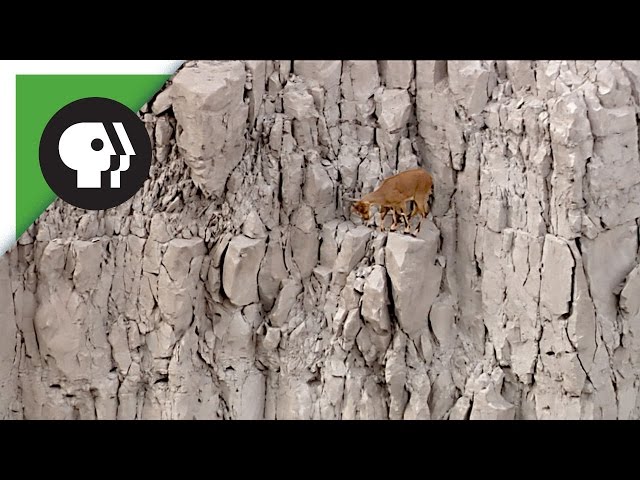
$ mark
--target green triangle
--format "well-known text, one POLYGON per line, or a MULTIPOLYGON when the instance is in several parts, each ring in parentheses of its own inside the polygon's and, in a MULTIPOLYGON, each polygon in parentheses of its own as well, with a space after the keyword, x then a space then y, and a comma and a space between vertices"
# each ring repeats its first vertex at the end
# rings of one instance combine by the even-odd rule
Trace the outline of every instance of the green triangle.
POLYGON ((41 214, 56 198, 55 193, 50 189, 41 172, 39 162, 39 146, 40 138, 48 122, 55 113, 70 102, 86 97, 103 97, 115 100, 137 112, 163 85, 170 75, 16 75, 16 238, 20 237, 41 214))

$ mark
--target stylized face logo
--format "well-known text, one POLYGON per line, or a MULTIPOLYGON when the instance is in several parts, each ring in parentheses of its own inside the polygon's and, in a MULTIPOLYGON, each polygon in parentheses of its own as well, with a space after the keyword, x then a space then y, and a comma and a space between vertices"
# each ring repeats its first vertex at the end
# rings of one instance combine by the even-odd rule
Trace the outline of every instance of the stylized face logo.
POLYGON ((142 187, 149 177, 152 155, 152 147, 149 133, 141 117, 128 107, 112 99, 97 97, 90 97, 76 100, 64 106, 53 115, 47 124, 40 139, 39 152, 40 167, 44 178, 53 192, 64 201, 78 208, 90 210, 104 210, 113 208, 132 198, 142 187))
MULTIPOLYGON (((110 139, 104 124, 100 122, 81 122, 70 126, 63 132, 60 138, 58 148, 61 160, 69 168, 77 172, 77 188, 83 189, 92 188, 101 188, 101 173, 110 169, 111 165, 111 157, 117 153, 110 139)), ((111 172, 111 188, 120 188, 120 172, 127 171, 130 165, 130 156, 136 154, 122 123, 113 122, 113 127, 126 154, 121 156, 118 169, 111 172)))

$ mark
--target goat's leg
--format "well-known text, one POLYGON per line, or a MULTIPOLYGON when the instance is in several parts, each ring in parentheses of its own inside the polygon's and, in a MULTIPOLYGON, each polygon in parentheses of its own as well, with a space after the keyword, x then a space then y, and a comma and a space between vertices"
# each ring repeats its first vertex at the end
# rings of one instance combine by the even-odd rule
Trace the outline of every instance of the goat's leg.
POLYGON ((420 219, 415 232, 416 234, 420 231, 422 220, 427 217, 427 212, 425 208, 427 197, 428 196, 424 193, 421 192, 416 194, 415 200, 415 204, 417 211, 420 215, 420 219))
POLYGON ((410 230, 411 225, 410 224, 410 220, 407 216, 406 212, 403 208, 401 211, 401 215, 405 224, 405 232, 410 230))
POLYGON ((390 228, 390 232, 391 230, 392 232, 397 230, 397 219, 396 212, 394 208, 391 209, 392 214, 393 222, 390 228))
POLYGON ((384 227, 384 223, 386 216, 388 212, 388 207, 381 206, 380 211, 380 222, 379 229, 380 233, 385 231, 384 227))
MULTIPOLYGON (((410 207, 411 207, 409 212, 406 208, 404 212, 405 218, 407 218, 407 230, 410 234, 411 232, 411 222, 414 217, 415 217, 417 210, 417 205, 416 201, 414 197, 411 197, 410 202, 410 207)), ((406 207, 406 203, 405 202, 405 207, 406 207)))
POLYGON ((417 235, 420 231, 423 219, 425 218, 420 211, 417 214, 419 217, 418 223, 417 223, 414 235, 417 235))
POLYGON ((407 202, 404 203, 404 206, 403 213, 406 225, 406 231, 410 233, 411 229, 411 221, 415 215, 416 210, 415 201, 411 201, 412 199, 409 200, 410 208, 408 213, 406 208, 407 202))
POLYGON ((414 236, 418 234, 420 232, 422 221, 422 217, 421 217, 418 222, 414 233, 414 236))

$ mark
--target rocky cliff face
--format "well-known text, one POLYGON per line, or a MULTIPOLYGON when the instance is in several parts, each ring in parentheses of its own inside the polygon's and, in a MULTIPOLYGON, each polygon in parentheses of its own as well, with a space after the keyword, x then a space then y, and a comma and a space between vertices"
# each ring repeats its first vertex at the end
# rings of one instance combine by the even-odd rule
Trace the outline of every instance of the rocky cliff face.
POLYGON ((638 142, 640 62, 351 61, 190 61, 142 112, 155 152, 150 181, 130 202, 107 212, 84 212, 57 201, 0 261, 0 418, 453 419, 627 419, 640 417, 640 268, 638 264, 638 219, 640 215, 640 164, 638 142), (434 176, 433 207, 418 236, 378 232, 352 217, 343 195, 356 196, 373 190, 384 177, 420 165, 434 176))

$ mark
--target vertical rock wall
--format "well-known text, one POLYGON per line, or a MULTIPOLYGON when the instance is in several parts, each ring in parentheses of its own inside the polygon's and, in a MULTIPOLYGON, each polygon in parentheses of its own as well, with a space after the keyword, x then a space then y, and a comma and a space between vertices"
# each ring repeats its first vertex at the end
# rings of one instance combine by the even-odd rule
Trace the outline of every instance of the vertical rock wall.
POLYGON ((441 419, 635 419, 640 417, 640 268, 638 264, 638 219, 640 215, 640 164, 638 142, 639 62, 369 61, 190 61, 142 112, 155 152, 150 180, 132 200, 108 212, 84 212, 57 201, 0 261, 0 418, 441 419), (417 238, 399 233, 378 233, 351 216, 343 195, 356 196, 373 190, 384 177, 420 165, 434 175, 432 213, 417 238))

